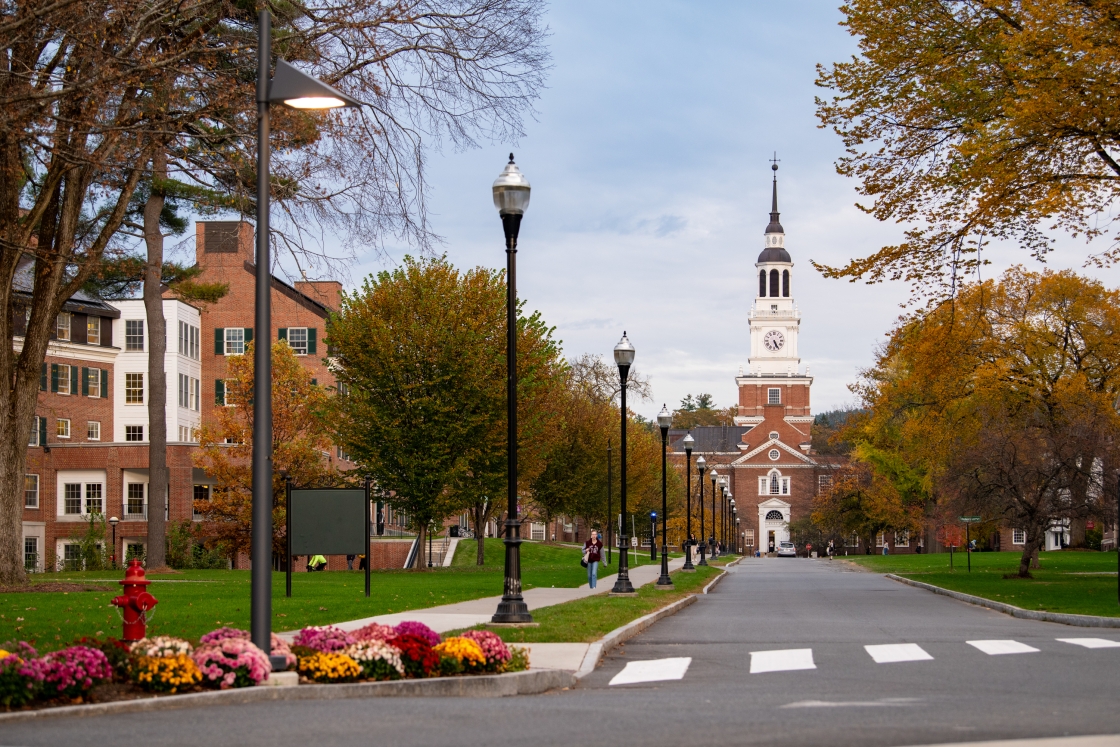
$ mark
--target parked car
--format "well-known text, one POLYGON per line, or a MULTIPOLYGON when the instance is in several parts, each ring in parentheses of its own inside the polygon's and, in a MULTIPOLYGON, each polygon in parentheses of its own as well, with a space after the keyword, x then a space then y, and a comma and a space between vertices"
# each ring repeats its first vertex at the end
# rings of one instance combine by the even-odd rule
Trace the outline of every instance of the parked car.
POLYGON ((796 548, 793 542, 787 541, 782 541, 778 543, 777 556, 780 557, 797 557, 796 548))

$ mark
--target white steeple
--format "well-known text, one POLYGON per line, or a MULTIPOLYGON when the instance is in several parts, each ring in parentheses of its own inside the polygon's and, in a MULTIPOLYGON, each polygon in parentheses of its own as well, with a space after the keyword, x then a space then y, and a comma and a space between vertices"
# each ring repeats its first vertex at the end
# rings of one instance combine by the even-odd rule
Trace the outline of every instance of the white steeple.
POLYGON ((763 374, 798 375, 800 362, 797 349, 800 316, 792 297, 792 259, 785 247, 785 232, 779 220, 776 174, 778 166, 776 156, 771 167, 774 173, 770 219, 764 234, 764 247, 755 265, 758 272, 758 292, 750 313, 751 356, 749 362, 749 370, 763 374))

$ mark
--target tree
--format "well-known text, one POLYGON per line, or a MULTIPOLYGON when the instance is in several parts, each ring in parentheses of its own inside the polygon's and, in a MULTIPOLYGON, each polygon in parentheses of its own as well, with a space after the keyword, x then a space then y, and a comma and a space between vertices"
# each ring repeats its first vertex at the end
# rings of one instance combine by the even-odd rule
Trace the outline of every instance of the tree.
MULTIPOLYGON (((12 339, 12 319, 30 306, 30 318, 20 353, 4 347, 0 364, 0 583, 23 582, 20 493, 39 380, 53 322, 63 303, 95 273, 153 159, 165 150, 170 176, 229 196, 227 207, 247 216, 254 212, 256 6, 207 0, 102 0, 85 4, 24 0, 7 7, 0 19, 0 207, 0 307, 0 338, 12 339), (25 284, 12 282, 24 271, 31 280, 25 284)), ((411 0, 388 4, 375 0, 359 0, 348 4, 292 3, 271 6, 277 18, 274 51, 366 103, 360 110, 323 115, 278 108, 273 115, 273 239, 299 269, 324 268, 340 258, 319 249, 317 229, 342 234, 344 247, 379 247, 388 233, 426 248, 433 237, 425 219, 422 140, 468 148, 481 136, 507 141, 521 134, 520 122, 541 87, 547 63, 540 0, 411 0)))
MULTIPOLYGON (((1048 228, 1095 238, 1114 230, 1112 203, 1120 193, 1119 133, 1120 103, 1113 94, 1120 81, 1120 46, 1112 4, 1063 0, 1029 2, 962 0, 852 0, 841 7, 849 32, 859 40, 860 55, 819 71, 818 85, 835 93, 830 100, 818 100, 818 117, 841 136, 848 154, 836 163, 839 173, 858 179, 860 193, 873 201, 863 209, 879 220, 920 224, 907 232, 905 241, 839 267, 816 265, 829 277, 905 280, 920 291, 951 291, 983 265, 982 249, 989 241, 1013 240, 1041 260, 1054 246, 1048 228)), ((1114 243, 1094 259, 1108 263, 1120 257, 1120 244, 1114 243)))
MULTIPOLYGON (((284 340, 272 345, 273 433, 273 553, 281 557, 286 555, 286 531, 285 478, 291 479, 295 488, 319 488, 341 486, 347 482, 347 476, 339 471, 331 456, 330 398, 323 388, 312 383, 310 374, 284 340)), ((195 465, 206 470, 215 481, 211 501, 195 501, 195 508, 204 518, 203 530, 213 546, 223 545, 235 554, 249 551, 251 544, 252 512, 252 478, 254 361, 252 351, 255 342, 247 345, 245 355, 229 357, 226 384, 226 407, 217 409, 217 422, 204 424, 199 433, 200 450, 194 456, 195 465)))
POLYGON ((673 412, 672 427, 678 429, 689 429, 701 426, 711 426, 726 425, 732 421, 737 413, 737 407, 733 406, 723 409, 718 409, 714 406, 712 394, 702 393, 695 396, 688 394, 681 401, 680 407, 673 412))
MULTIPOLYGON (((336 399, 339 437, 362 471, 371 475, 382 489, 395 492, 389 502, 408 515, 422 542, 417 567, 424 567, 424 537, 429 528, 457 509, 469 507, 474 515, 480 550, 486 515, 504 505, 506 470, 505 282, 503 273, 480 267, 461 274, 444 259, 419 260, 408 257, 398 269, 367 278, 361 290, 344 298, 339 314, 331 320, 329 339, 336 353, 334 369, 344 395, 336 399)), ((537 454, 548 430, 552 411, 547 400, 564 372, 558 345, 538 315, 518 316, 519 489, 524 491, 539 467, 537 454)))

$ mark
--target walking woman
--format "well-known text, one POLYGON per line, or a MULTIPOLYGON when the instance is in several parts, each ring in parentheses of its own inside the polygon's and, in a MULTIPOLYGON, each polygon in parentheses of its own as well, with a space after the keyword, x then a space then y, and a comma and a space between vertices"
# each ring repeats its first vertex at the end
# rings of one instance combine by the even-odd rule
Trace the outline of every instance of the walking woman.
POLYGON ((584 545, 584 555, 587 567, 589 587, 593 590, 597 585, 597 574, 598 566, 601 560, 601 553, 603 544, 599 537, 598 531, 593 529, 589 538, 584 545))

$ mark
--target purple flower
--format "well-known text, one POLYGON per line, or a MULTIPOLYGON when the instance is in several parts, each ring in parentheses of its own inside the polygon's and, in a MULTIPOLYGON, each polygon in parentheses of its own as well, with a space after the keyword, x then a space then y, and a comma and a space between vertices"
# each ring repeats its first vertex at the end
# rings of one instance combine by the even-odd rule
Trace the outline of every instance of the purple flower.
POLYGON ((332 626, 308 627, 301 629, 293 641, 293 645, 309 648, 325 653, 337 652, 347 648, 357 642, 353 635, 332 626))
POLYGON ((441 636, 425 624, 415 621, 404 621, 394 627, 398 636, 409 635, 415 635, 427 640, 430 646, 435 646, 439 644, 441 640, 441 636))
POLYGON ((40 660, 44 668, 44 681, 47 693, 52 696, 69 697, 77 697, 100 682, 111 679, 112 669, 104 653, 99 650, 83 646, 73 646, 47 655, 40 660))

